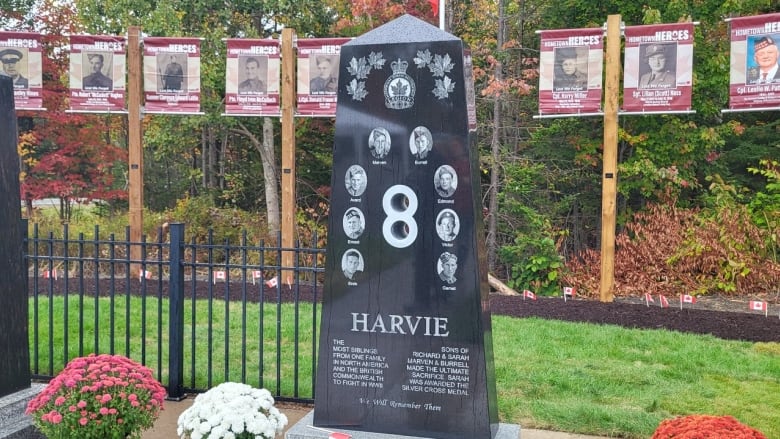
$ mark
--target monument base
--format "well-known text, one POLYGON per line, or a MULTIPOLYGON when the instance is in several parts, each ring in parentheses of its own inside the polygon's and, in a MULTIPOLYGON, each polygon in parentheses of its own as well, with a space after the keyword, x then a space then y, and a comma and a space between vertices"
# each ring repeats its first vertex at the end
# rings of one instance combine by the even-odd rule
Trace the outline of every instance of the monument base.
MULTIPOLYGON (((312 410, 285 433, 285 439, 328 439, 330 433, 312 428, 314 411, 312 410)), ((338 433, 346 433, 353 439, 420 439, 420 437, 414 437, 391 434, 338 429, 338 433)), ((516 424, 507 424, 501 423, 494 439, 520 439, 520 426, 516 424)))
POLYGON ((32 420, 30 416, 24 414, 28 402, 41 392, 46 384, 33 383, 30 388, 22 390, 0 398, 0 439, 44 439, 44 437, 32 424, 32 420))

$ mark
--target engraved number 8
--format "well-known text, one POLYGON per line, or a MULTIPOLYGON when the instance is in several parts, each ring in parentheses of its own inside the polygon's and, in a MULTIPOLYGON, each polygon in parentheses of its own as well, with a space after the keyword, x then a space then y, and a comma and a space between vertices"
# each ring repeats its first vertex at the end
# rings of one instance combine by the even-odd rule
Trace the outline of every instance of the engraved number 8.
POLYGON ((403 185, 394 185, 387 190, 383 197, 382 203, 384 211, 387 216, 383 223, 382 229, 385 240, 392 246, 398 248, 403 248, 407 247, 413 243, 417 237, 418 229, 417 225, 413 217, 418 207, 418 202, 416 194, 410 187, 403 185))

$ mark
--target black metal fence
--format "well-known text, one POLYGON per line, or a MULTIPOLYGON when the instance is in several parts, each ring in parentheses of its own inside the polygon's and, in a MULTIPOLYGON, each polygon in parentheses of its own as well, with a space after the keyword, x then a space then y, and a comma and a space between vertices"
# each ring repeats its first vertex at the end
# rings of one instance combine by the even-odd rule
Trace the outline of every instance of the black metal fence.
POLYGON ((56 375, 70 359, 92 353, 121 354, 140 362, 153 370, 172 398, 181 398, 185 392, 202 391, 222 382, 235 381, 269 389, 278 399, 306 402, 313 400, 317 345, 318 305, 324 268, 324 249, 318 246, 316 234, 309 248, 299 244, 289 248, 263 242, 249 245, 245 231, 238 243, 216 242, 211 231, 204 243, 185 242, 185 224, 170 224, 169 239, 159 239, 155 242, 131 242, 128 228, 122 240, 113 235, 102 236, 96 225, 93 237, 70 237, 67 224, 56 238, 52 232, 40 237, 37 224, 26 238, 26 261, 29 271, 31 370, 34 378, 49 379, 56 375), (292 255, 293 266, 282 266, 284 252, 292 255), (131 260, 131 254, 143 255, 131 260))

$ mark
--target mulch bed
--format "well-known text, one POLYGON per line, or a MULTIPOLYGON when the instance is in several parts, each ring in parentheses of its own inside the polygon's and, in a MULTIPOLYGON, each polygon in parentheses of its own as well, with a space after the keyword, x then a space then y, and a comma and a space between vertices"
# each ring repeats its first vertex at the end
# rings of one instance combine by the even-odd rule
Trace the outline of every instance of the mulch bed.
MULTIPOLYGON (((615 302, 605 303, 595 300, 577 298, 565 301, 561 298, 540 297, 536 300, 525 300, 520 296, 490 294, 491 313, 521 318, 534 317, 566 321, 616 325, 629 328, 659 329, 700 334, 710 334, 721 339, 740 340, 755 342, 780 342, 780 304, 770 302, 769 314, 766 318, 763 312, 749 312, 747 300, 737 300, 733 298, 705 297, 699 299, 695 305, 686 304, 680 310, 678 299, 669 297, 671 307, 663 308, 653 303, 648 307, 639 298, 616 298, 615 302)), ((240 300, 245 296, 248 302, 260 301, 261 284, 254 285, 248 283, 244 292, 242 283, 212 283, 206 280, 194 282, 186 281, 184 286, 185 298, 206 298, 240 300)), ((304 285, 298 288, 281 285, 279 290, 263 287, 264 301, 274 303, 281 302, 321 300, 323 289, 316 290, 304 285)), ((97 285, 100 296, 121 295, 128 291, 136 296, 144 291, 138 279, 132 279, 128 288, 125 278, 111 280, 102 278, 97 285)), ((65 289, 64 280, 38 279, 37 288, 40 294, 61 294, 65 289)), ((145 282, 147 296, 168 295, 168 282, 151 279, 145 282)), ((84 279, 84 294, 91 296, 95 294, 95 279, 84 279)), ((80 288, 78 279, 69 279, 68 291, 75 291, 80 288)), ((29 283, 31 295, 35 284, 31 278, 29 283)))

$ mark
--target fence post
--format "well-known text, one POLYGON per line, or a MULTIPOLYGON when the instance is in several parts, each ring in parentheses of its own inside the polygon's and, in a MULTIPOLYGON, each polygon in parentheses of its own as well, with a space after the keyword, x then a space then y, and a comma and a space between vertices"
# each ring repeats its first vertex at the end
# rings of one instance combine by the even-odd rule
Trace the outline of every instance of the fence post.
MULTIPOLYGON (((167 389, 168 393, 167 399, 178 401, 184 399, 183 388, 184 336, 184 272, 183 268, 184 252, 184 223, 170 223, 170 259, 169 302, 169 355, 168 366, 169 380, 167 389)), ((197 280, 193 276, 193 282, 197 280)))

